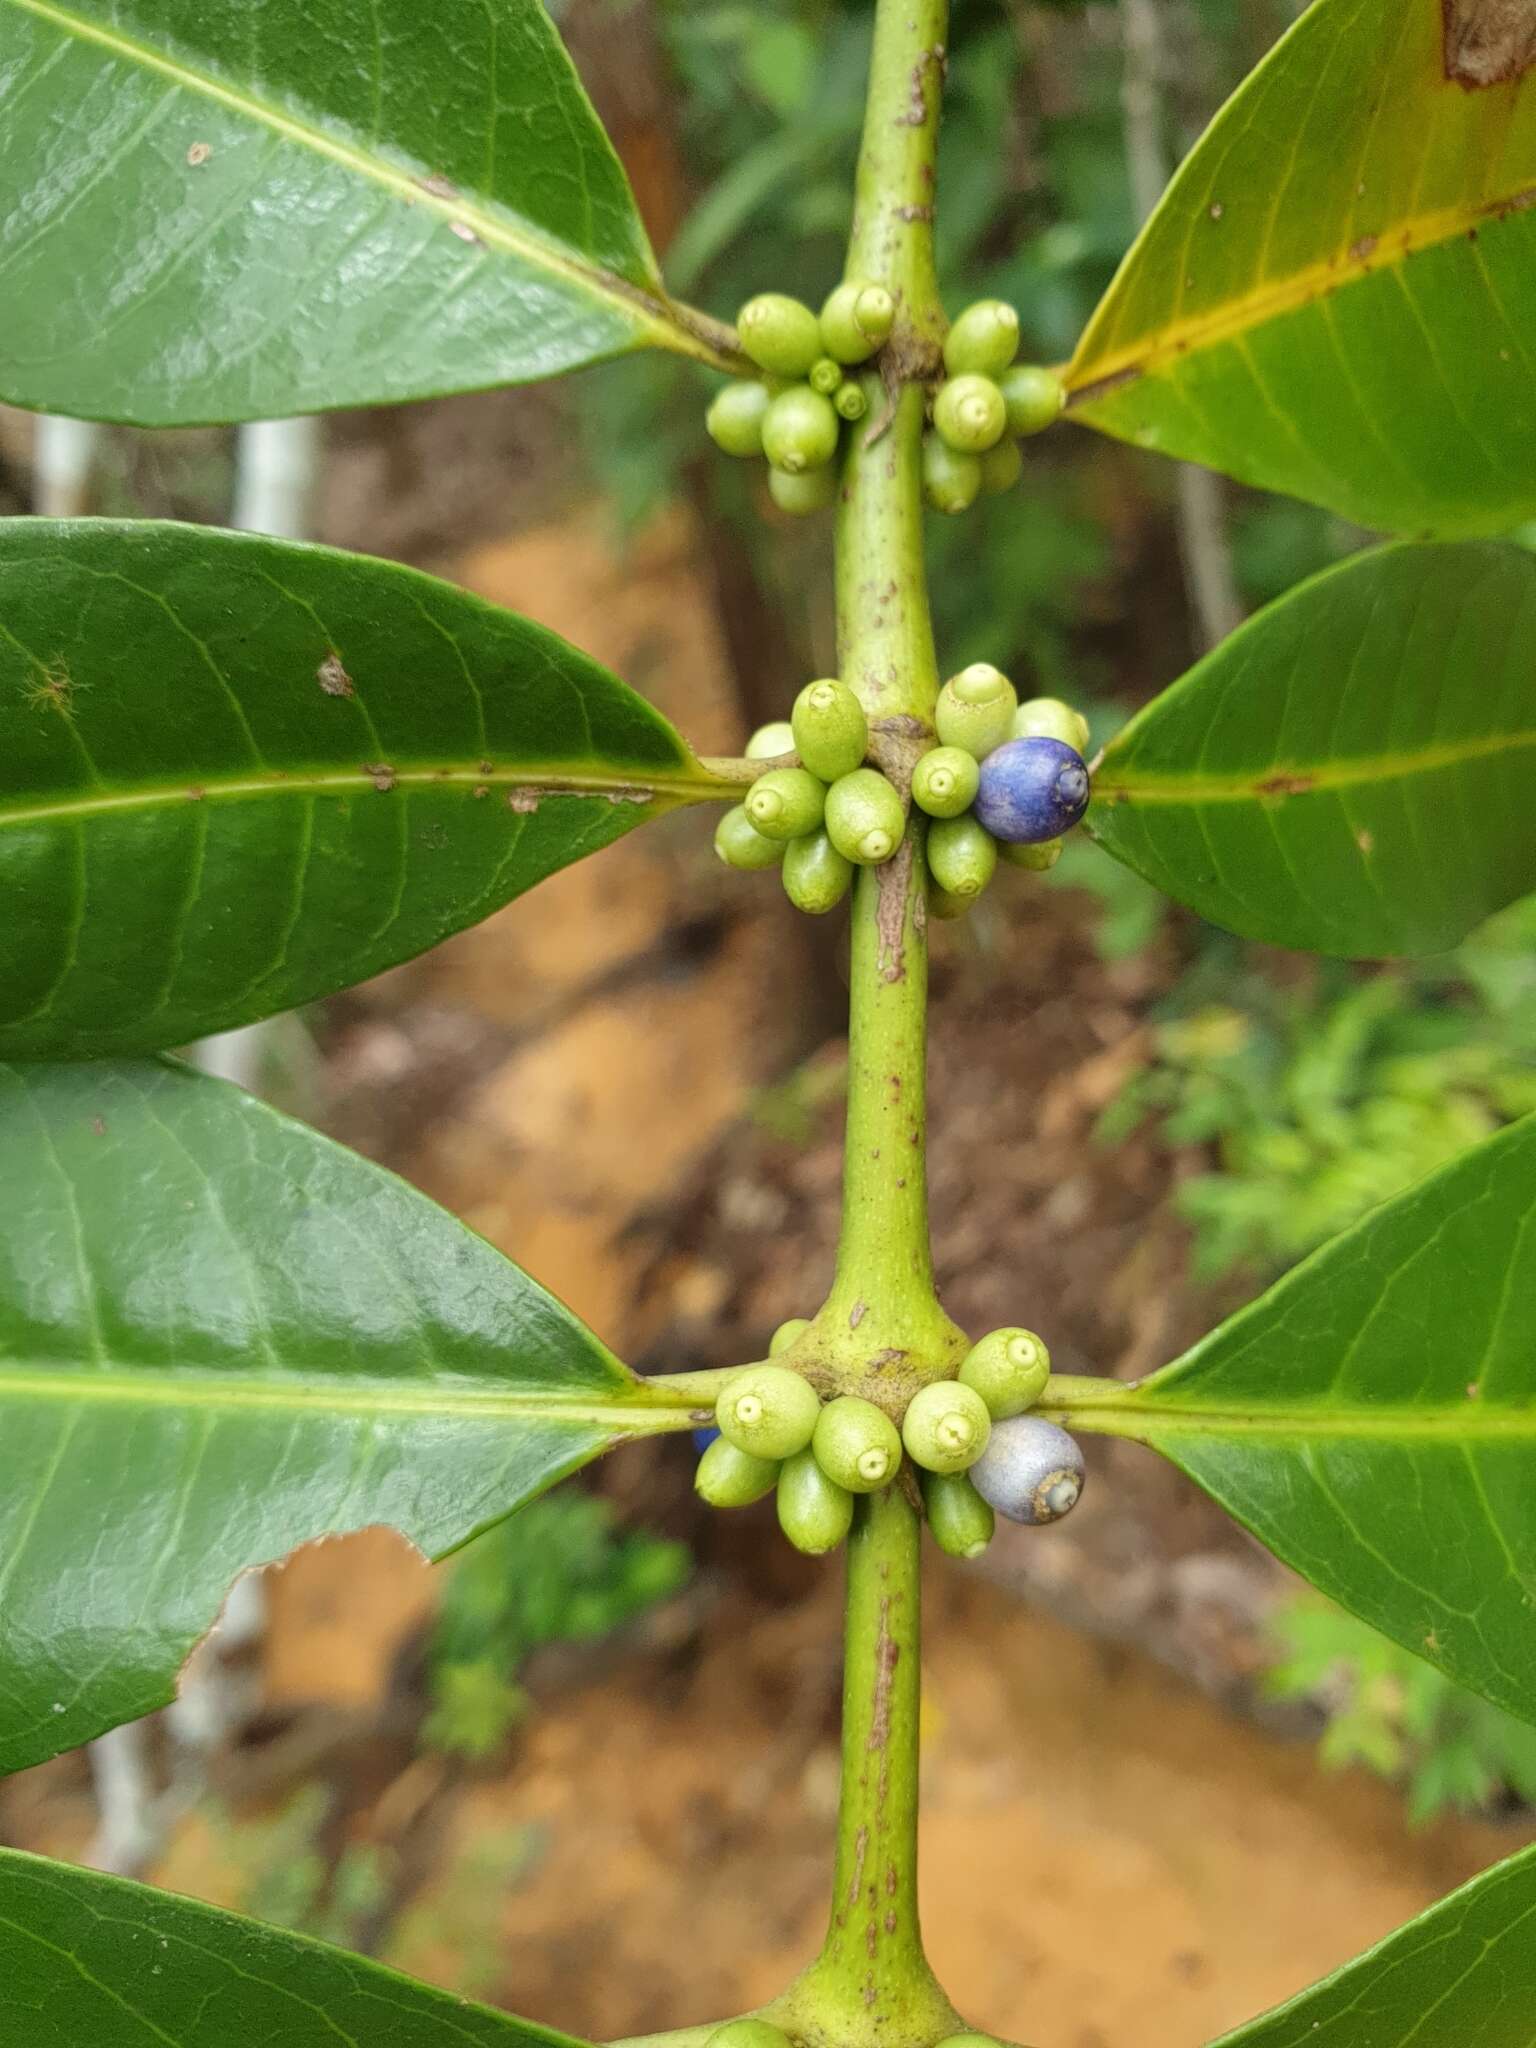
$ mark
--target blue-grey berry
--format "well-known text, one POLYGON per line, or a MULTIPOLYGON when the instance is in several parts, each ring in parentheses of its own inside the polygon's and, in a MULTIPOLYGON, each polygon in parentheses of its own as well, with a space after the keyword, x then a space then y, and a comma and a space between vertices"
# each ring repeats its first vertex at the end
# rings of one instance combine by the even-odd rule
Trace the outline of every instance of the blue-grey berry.
POLYGON ((1057 1520, 1075 1505, 1084 1485, 1085 1465, 1081 1448, 1067 1432, 1038 1414, 1026 1413, 995 1422, 985 1450, 967 1473, 980 1496, 999 1513, 1016 1522, 1037 1525, 1057 1520))
POLYGON ((974 815, 996 839, 1013 844, 1042 842, 1056 838, 1079 821, 1088 806, 1089 776, 1081 755, 1061 740, 1043 736, 1011 739, 988 754, 982 762, 974 815))

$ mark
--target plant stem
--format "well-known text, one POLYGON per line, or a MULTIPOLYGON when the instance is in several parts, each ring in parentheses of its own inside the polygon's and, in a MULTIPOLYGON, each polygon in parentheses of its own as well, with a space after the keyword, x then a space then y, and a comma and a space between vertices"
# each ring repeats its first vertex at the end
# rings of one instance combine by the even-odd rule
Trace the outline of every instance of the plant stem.
MULTIPOLYGON (((879 0, 847 274, 885 286, 898 301, 897 327, 866 387, 871 413, 854 436, 843 479, 836 535, 839 668, 870 716, 873 755, 905 794, 913 761, 929 742, 938 675, 924 569, 920 460, 925 404, 921 380, 935 373, 944 326, 932 253, 933 192, 947 0, 879 0)), ((922 1952, 917 1903, 920 1522, 914 1497, 900 1484, 859 1503, 849 1543, 840 1803, 831 1923, 822 1956, 769 2014, 811 2048, 927 2048, 959 2025, 922 1952)), ((842 1368, 842 1380, 899 1411, 916 1382, 951 1372, 966 1342, 934 1295, 925 1176, 927 941, 923 819, 913 812, 898 856, 858 875, 852 914, 848 1096, 842 1229, 834 1287, 811 1332, 819 1349, 842 1368)))

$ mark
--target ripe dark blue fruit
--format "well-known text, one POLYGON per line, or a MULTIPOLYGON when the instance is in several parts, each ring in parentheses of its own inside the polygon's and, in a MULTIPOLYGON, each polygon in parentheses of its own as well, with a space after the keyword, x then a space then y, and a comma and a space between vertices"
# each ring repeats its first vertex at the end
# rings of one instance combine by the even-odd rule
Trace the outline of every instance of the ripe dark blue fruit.
POLYGON ((974 814, 995 839, 1012 844, 1040 843, 1057 837, 1080 820, 1088 805, 1089 777, 1082 756, 1055 737, 1033 736, 1010 740, 989 753, 982 762, 974 814))

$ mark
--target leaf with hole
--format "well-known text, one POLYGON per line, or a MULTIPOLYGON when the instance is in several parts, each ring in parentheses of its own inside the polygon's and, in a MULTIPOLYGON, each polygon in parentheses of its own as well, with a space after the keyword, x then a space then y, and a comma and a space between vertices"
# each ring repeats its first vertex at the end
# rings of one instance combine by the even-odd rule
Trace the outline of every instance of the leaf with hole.
POLYGON ((1217 116, 1184 164, 1123 264, 1065 372, 1072 415, 1086 424, 1393 532, 1492 533, 1536 514, 1536 81, 1528 47, 1512 47, 1502 65, 1458 33, 1473 0, 1316 0, 1217 116))
POLYGON ((666 721, 612 675, 546 630, 419 572, 330 550, 168 523, 0 521, 0 1058, 79 1058, 164 1049, 319 998, 417 954, 660 811, 724 794, 666 721))
POLYGON ((361 1956, 160 1890, 11 1850, 0 1850, 0 2039, 32 2048, 238 2048, 280 2043, 286 2048, 480 2048, 580 2048, 566 2036, 416 1981, 361 1956))
POLYGON ((1202 916, 1253 939, 1352 958, 1433 952, 1452 946, 1485 916, 1536 887, 1536 555, 1508 543, 1401 544, 1356 557, 1304 584, 1254 618, 1145 709, 1111 742, 1095 775, 1088 829, 1110 853, 1202 916))
POLYGON ((0 1069, 0 1628, 0 1773, 32 1764, 167 1702, 184 1657, 213 1620, 236 1574, 327 1535, 385 1523, 436 1558, 620 1441, 699 1420, 674 1392, 636 1379, 566 1310, 491 1246, 394 1177, 233 1088, 168 1061, 0 1069))
POLYGON ((1514 1715, 1536 1723, 1536 1228, 1536 1116, 1507 1128, 1336 1238, 1175 1363, 1128 1389, 1097 1381, 1053 1381, 1040 1405, 1066 1426, 1134 1437, 1166 1455, 1298 1572, 1341 1605, 1514 1715))
POLYGON ((1527 1849, 1484 1872, 1367 1952, 1281 2007, 1211 2044, 1211 2048, 1475 2048, 1530 2048, 1536 2004, 1536 1849, 1527 1849))
POLYGON ((0 304, 0 397, 24 406, 148 425, 252 419, 529 381, 649 345, 723 364, 731 334, 668 300, 620 166, 540 0, 339 0, 319 12, 306 0, 0 0, 0 304))

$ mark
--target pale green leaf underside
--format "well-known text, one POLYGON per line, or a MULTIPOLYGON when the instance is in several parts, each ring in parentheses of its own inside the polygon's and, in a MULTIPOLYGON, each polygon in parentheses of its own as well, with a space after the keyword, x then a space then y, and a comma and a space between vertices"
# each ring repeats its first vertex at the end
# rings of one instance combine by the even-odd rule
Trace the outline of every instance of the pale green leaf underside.
POLYGON ((325 996, 421 952, 660 811, 723 794, 665 719, 620 681, 553 634, 436 579, 367 557, 178 524, 0 520, 0 1058, 78 1058, 164 1049, 325 996))
POLYGON ((326 1534, 386 1523, 437 1557, 625 1437, 687 1425, 677 1398, 638 1381, 571 1314, 493 1248, 396 1178, 224 1084, 164 1061, 119 1065, 0 1067, 0 1655, 0 1772, 31 1764, 166 1702, 181 1664, 239 1572, 326 1534))
POLYGON ((1285 1561, 1332 1598, 1471 1688, 1530 1722, 1536 1719, 1536 1117, 1527 1119, 1473 1149, 1324 1247, 1184 1357, 1134 1388, 1065 1381, 1046 1396, 1060 1420, 1145 1441, 1181 1467, 1285 1561))
POLYGON ((1274 944, 1354 958, 1445 950, 1485 917, 1536 885, 1536 555, 1508 543, 1400 544, 1357 557, 1301 586, 1254 618, 1145 709, 1110 744, 1096 773, 1089 828, 1106 850, 1216 924, 1274 944))
POLYGON ((1124 438, 1329 507, 1373 528, 1451 534, 1499 531, 1536 512, 1536 72, 1478 89, 1447 77, 1442 0, 1317 0, 1216 118, 1178 174, 1099 307, 1067 372, 1073 417, 1124 438))
POLYGON ((1536 2048, 1536 1847, 1494 1866, 1319 1984, 1278 2009, 1212 2044, 1212 2048, 1536 2048))
POLYGON ((0 397, 24 406, 152 425, 258 418, 531 380, 642 346, 663 346, 714 361, 721 334, 667 301, 622 171, 539 0, 183 0, 0 0, 0 397))
POLYGON ((568 2037, 413 1980, 360 1956, 162 1891, 10 1850, 0 1850, 0 2039, 19 2048, 282 2048, 572 2048, 568 2037))

